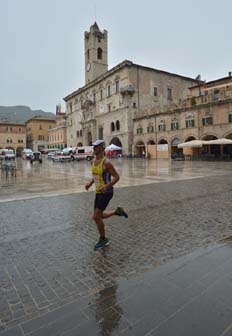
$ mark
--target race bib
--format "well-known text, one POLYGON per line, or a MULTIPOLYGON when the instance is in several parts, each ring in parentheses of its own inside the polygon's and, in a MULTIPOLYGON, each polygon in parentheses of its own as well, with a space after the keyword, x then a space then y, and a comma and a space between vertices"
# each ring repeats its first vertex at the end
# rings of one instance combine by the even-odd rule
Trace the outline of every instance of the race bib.
POLYGON ((94 182, 97 187, 100 187, 99 175, 93 175, 94 182))

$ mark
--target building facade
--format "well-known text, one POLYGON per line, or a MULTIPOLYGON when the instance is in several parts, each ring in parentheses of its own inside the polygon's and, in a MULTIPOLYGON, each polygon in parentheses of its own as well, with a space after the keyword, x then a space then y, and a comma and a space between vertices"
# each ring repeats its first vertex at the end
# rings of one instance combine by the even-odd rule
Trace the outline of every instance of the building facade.
MULTIPOLYGON (((165 111, 155 111, 149 115, 145 115, 134 118, 134 154, 141 156, 144 151, 148 157, 155 158, 169 157, 171 153, 178 152, 177 144, 193 140, 213 140, 219 138, 225 138, 232 139, 232 77, 230 72, 227 77, 204 83, 200 83, 189 88, 189 97, 180 101, 177 106, 171 104, 165 111)), ((215 152, 225 150, 232 152, 231 144, 223 147, 218 146, 206 148, 208 146, 204 146, 204 150, 213 151, 215 152)), ((185 154, 192 151, 189 149, 184 149, 185 154)))
POLYGON ((48 144, 48 148, 51 149, 62 149, 67 147, 66 125, 66 114, 64 113, 57 113, 56 116, 56 122, 55 127, 48 130, 49 135, 48 144))
POLYGON ((21 156, 21 154, 24 148, 26 148, 26 128, 25 124, 21 123, 3 122, 4 121, 0 122, 0 149, 13 149, 17 156, 21 156))
POLYGON ((127 59, 108 71, 108 54, 107 31, 101 32, 96 23, 91 27, 89 32, 85 32, 85 75, 86 81, 84 86, 65 97, 67 118, 67 145, 73 147, 81 144, 85 145, 89 145, 98 138, 104 139, 107 145, 113 143, 123 148, 123 154, 128 155, 133 155, 135 151, 135 143, 139 140, 135 136, 134 128, 135 120, 145 117, 149 118, 155 113, 162 113, 179 104, 183 99, 187 99, 189 92, 189 87, 199 84, 198 80, 135 64, 127 59))
POLYGON ((56 122, 55 120, 56 116, 54 114, 54 118, 35 117, 28 120, 27 119, 26 126, 26 140, 27 148, 31 148, 33 151, 37 151, 48 148, 49 136, 49 130, 55 127, 56 122))

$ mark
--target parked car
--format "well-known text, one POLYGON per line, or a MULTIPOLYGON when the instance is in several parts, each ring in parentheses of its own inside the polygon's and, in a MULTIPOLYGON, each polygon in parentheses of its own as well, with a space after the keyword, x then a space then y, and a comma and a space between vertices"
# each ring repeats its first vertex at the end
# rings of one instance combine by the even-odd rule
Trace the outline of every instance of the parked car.
POLYGON ((56 153, 56 151, 50 151, 52 152, 48 152, 47 157, 47 159, 52 159, 52 158, 56 153))
POLYGON ((33 153, 30 158, 31 163, 35 162, 33 161, 39 161, 37 162, 42 163, 42 157, 41 152, 37 151, 33 152, 33 153))
POLYGON ((11 149, 0 149, 0 159, 3 160, 15 160, 15 154, 13 150, 11 149))
POLYGON ((65 162, 69 161, 67 162, 71 161, 71 154, 67 153, 67 151, 57 151, 52 157, 53 162, 65 162))
POLYGON ((76 147, 73 151, 71 155, 72 160, 77 160, 77 161, 85 159, 89 161, 93 159, 94 155, 93 148, 93 146, 84 146, 82 147, 76 147))
POLYGON ((31 149, 27 148, 23 150, 22 154, 22 158, 25 159, 29 160, 32 155, 33 155, 33 151, 31 149))

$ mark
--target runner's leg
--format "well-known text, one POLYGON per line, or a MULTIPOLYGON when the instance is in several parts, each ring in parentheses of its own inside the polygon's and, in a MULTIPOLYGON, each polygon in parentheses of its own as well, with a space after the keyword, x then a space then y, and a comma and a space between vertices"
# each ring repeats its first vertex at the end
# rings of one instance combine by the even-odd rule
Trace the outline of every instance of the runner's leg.
POLYGON ((93 220, 94 220, 96 224, 101 238, 104 239, 105 237, 105 232, 104 223, 102 219, 103 217, 103 211, 97 208, 94 209, 93 220))

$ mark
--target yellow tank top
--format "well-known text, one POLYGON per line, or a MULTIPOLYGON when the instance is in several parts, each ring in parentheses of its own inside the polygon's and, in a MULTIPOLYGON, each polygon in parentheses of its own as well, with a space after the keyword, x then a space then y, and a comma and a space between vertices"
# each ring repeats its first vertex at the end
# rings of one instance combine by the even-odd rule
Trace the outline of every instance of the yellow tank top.
MULTIPOLYGON (((104 160, 105 162, 105 157, 97 164, 99 165, 95 165, 95 160, 93 160, 92 167, 92 173, 94 181, 96 188, 96 193, 102 193, 99 191, 99 187, 101 187, 110 182, 111 180, 111 175, 107 172, 103 170, 104 160)), ((113 187, 109 187, 106 192, 113 192, 113 187)))

